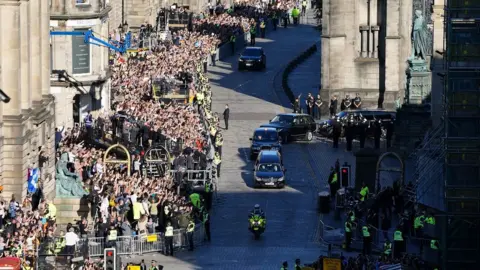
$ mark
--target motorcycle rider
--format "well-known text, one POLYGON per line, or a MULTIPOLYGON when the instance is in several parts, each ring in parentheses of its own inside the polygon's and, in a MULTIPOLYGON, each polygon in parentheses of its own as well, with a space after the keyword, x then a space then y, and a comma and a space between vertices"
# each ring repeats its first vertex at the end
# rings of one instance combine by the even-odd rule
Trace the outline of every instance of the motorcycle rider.
MULTIPOLYGON (((251 227, 252 220, 255 216, 259 216, 262 221, 263 221, 262 224, 266 224, 265 223, 265 214, 262 209, 261 209, 259 204, 257 204, 253 207, 255 208, 250 212, 249 217, 249 230, 251 227)), ((266 225, 262 225, 264 226, 266 225)))

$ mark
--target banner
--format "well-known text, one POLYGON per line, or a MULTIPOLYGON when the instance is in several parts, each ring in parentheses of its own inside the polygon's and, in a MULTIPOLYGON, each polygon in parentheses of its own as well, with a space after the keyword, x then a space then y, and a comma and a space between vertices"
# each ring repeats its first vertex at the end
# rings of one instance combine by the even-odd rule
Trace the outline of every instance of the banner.
POLYGON ((341 270, 341 265, 342 267, 341 261, 340 259, 332 258, 323 258, 323 270, 341 270))
POLYGON ((37 186, 40 174, 40 170, 37 168, 33 168, 35 169, 29 169, 28 171, 27 190, 29 193, 33 193, 37 190, 37 186))

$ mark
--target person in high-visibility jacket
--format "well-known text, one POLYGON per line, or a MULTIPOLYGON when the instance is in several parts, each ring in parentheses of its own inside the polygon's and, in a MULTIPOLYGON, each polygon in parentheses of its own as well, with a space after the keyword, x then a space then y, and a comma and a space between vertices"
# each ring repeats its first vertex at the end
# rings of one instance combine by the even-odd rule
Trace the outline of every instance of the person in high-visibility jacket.
POLYGON ((414 225, 415 235, 417 237, 422 237, 423 235, 423 231, 425 219, 425 217, 423 213, 416 217, 415 217, 414 221, 414 225))
POLYGON ((389 258, 391 255, 392 250, 392 246, 391 242, 387 239, 385 243, 384 244, 383 253, 385 256, 389 258))
POLYGON ((222 148, 224 140, 223 135, 219 132, 217 132, 215 139, 215 146, 217 153, 218 151, 221 157, 222 154, 222 148))
POLYGON ((194 244, 193 237, 195 228, 195 224, 193 220, 190 220, 187 226, 186 232, 187 234, 187 238, 189 246, 189 251, 193 251, 194 249, 194 244))
POLYGON ((260 23, 260 27, 259 25, 260 28, 261 38, 265 38, 266 26, 266 25, 263 19, 262 19, 260 23))
POLYGON ((55 221, 56 219, 57 208, 56 207, 51 200, 48 200, 47 203, 47 209, 48 211, 45 217, 48 221, 49 219, 55 221))
POLYGON ((252 23, 250 26, 249 33, 250 31, 250 46, 255 46, 256 40, 255 42, 256 34, 256 27, 257 27, 255 23, 252 23))
POLYGON ((394 258, 400 258, 402 253, 404 252, 405 246, 405 242, 403 237, 403 233, 401 230, 400 226, 396 228, 396 229, 394 232, 394 238, 393 236, 394 244, 394 258))
POLYGON ((344 247, 346 251, 350 251, 350 247, 352 240, 352 224, 348 218, 347 219, 345 223, 345 245, 344 247))
POLYGON ((369 191, 369 189, 367 185, 363 182, 362 185, 362 187, 360 191, 360 201, 365 201, 365 199, 368 199, 369 191))
POLYGON ((307 3, 307 2, 308 1, 304 0, 302 2, 302 9, 301 11, 303 17, 306 13, 307 3))
POLYGON ((64 248, 66 244, 65 235, 64 231, 62 231, 61 230, 60 235, 55 241, 54 246, 54 253, 56 256, 61 253, 64 248))
POLYGON ((142 217, 140 216, 145 214, 145 209, 143 207, 141 199, 137 199, 137 201, 133 203, 133 218, 136 222, 137 221, 142 217))
POLYGON ((435 239, 432 239, 430 242, 430 248, 433 250, 439 250, 440 246, 439 245, 439 241, 435 239))
POLYGON ((165 255, 168 256, 173 256, 173 243, 174 229, 170 222, 168 222, 165 231, 165 240, 166 250, 165 255))
POLYGON ((217 152, 215 152, 214 159, 213 158, 213 163, 216 167, 216 173, 217 177, 220 177, 221 160, 220 154, 217 152))
POLYGON ((428 215, 425 219, 425 223, 429 224, 430 225, 435 225, 436 223, 435 217, 432 215, 428 215))
POLYGON ((300 17, 300 12, 298 8, 296 7, 294 7, 291 13, 291 15, 293 19, 294 25, 298 25, 299 15, 300 17))
POLYGON ((203 92, 200 91, 196 93, 196 102, 198 106, 198 109, 200 109, 201 105, 203 105, 204 100, 204 96, 203 92))
POLYGON ((188 197, 190 198, 190 202, 191 202, 193 206, 199 209, 200 209, 201 205, 201 201, 200 196, 198 193, 193 193, 188 197))
POLYGON ((108 232, 107 239, 107 245, 110 247, 115 247, 115 241, 116 241, 118 236, 118 232, 115 228, 114 226, 110 226, 110 228, 108 232))
POLYGON ((217 130, 215 126, 214 121, 212 121, 212 125, 210 127, 210 133, 211 141, 214 142, 215 142, 215 138, 217 133, 217 130))
POLYGON ((209 210, 211 209, 212 205, 213 189, 211 180, 207 179, 205 182, 205 190, 204 188, 205 194, 205 199, 206 209, 209 210))
POLYGON ((216 61, 217 51, 216 47, 212 47, 212 49, 210 51, 211 61, 211 65, 214 66, 216 65, 216 61))
POLYGON ((362 227, 363 245, 363 249, 362 251, 363 255, 370 255, 371 253, 371 237, 370 230, 368 226, 364 226, 362 227))
POLYGON ((235 53, 236 43, 236 37, 233 33, 233 35, 231 35, 230 40, 232 55, 235 53))
POLYGON ((330 193, 332 199, 334 199, 339 188, 338 174, 337 173, 334 168, 335 167, 331 167, 330 170, 330 174, 328 179, 328 183, 330 188, 331 195, 330 193))

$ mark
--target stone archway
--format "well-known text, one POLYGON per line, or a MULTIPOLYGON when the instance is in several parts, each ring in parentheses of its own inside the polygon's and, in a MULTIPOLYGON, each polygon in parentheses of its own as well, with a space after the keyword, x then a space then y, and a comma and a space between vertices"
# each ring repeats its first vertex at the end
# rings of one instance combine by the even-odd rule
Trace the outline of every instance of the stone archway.
POLYGON ((375 194, 379 194, 377 193, 380 192, 380 180, 381 172, 396 172, 401 174, 400 179, 402 187, 404 183, 405 166, 404 163, 402 159, 397 153, 391 152, 386 152, 380 156, 377 162, 376 171, 377 174, 375 188, 375 194), (388 157, 392 157, 398 160, 400 164, 400 168, 398 167, 382 167, 382 161, 388 157))
POLYGON ((162 146, 157 145, 148 149, 145 153, 144 157, 147 168, 147 172, 156 176, 161 176, 166 174, 171 168, 171 164, 170 159, 171 159, 170 152, 166 148, 162 146))
POLYGON ((124 146, 120 144, 115 144, 111 146, 105 151, 103 162, 104 161, 105 164, 111 163, 112 164, 125 164, 127 165, 128 175, 132 174, 131 173, 131 156, 127 148, 124 146), (116 148, 120 148, 126 154, 127 158, 126 160, 116 159, 109 159, 108 156, 111 150, 116 149, 116 148))

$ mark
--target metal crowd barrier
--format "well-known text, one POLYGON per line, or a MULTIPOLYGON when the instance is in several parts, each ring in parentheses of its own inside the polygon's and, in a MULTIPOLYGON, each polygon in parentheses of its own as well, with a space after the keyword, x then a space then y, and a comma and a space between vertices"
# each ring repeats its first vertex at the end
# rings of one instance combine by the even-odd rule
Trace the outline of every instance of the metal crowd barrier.
MULTIPOLYGON (((76 246, 76 251, 85 251, 84 253, 90 257, 95 257, 104 256, 104 248, 115 247, 118 255, 127 255, 142 254, 154 252, 165 252, 165 245, 163 233, 156 233, 154 234, 150 234, 131 236, 119 236, 116 241, 106 241, 106 239, 102 237, 92 237, 80 239, 76 246)), ((188 247, 188 241, 186 231, 185 229, 176 229, 174 233, 173 241, 174 249, 179 249, 188 247)), ((203 224, 197 224, 193 235, 194 245, 197 246, 204 242, 205 238, 205 234, 203 224)), ((37 251, 39 256, 53 256, 51 251, 52 241, 41 243, 37 251)), ((52 243, 56 243, 54 239, 52 243)))

